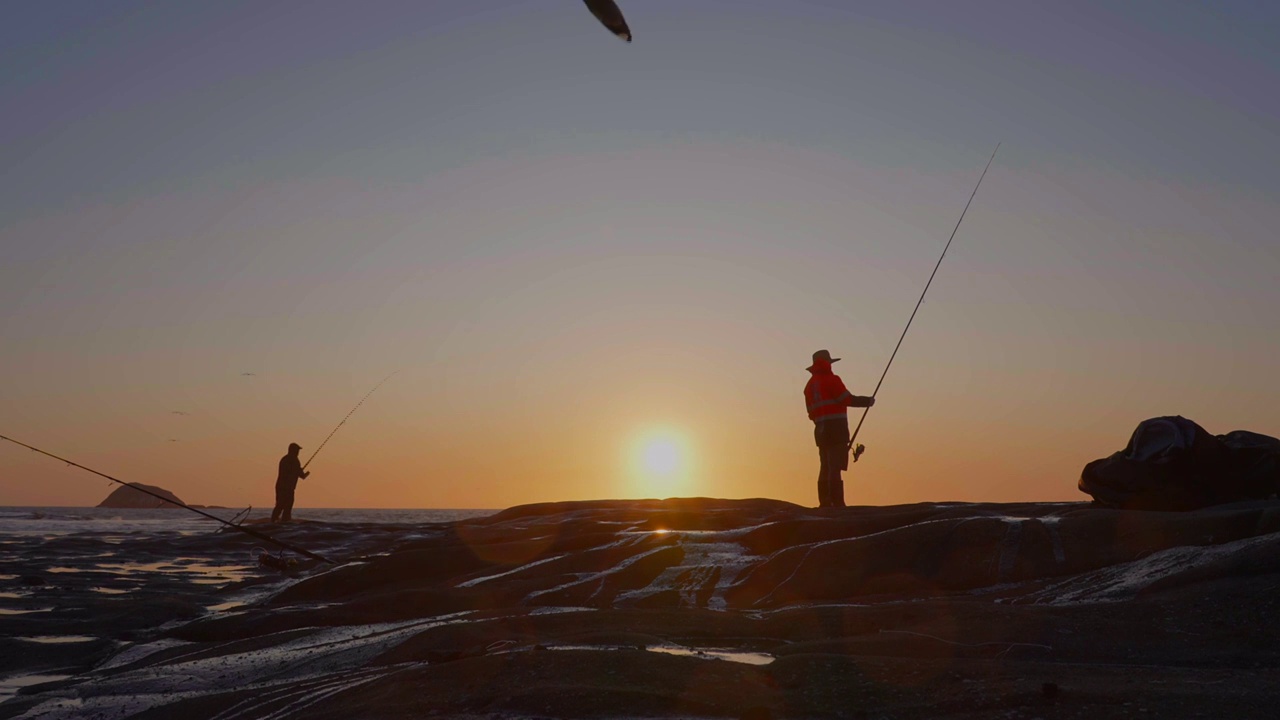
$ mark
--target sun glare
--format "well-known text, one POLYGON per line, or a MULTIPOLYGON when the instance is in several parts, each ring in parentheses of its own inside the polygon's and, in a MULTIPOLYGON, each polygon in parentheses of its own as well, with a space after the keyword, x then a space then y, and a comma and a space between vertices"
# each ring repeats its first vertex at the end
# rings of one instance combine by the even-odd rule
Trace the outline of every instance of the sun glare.
POLYGON ((660 476, 668 476, 677 471, 680 465, 680 451, 673 440, 662 438, 649 441, 643 452, 643 461, 646 472, 660 476))
POLYGON ((658 429, 640 433, 633 444, 630 461, 633 493, 645 497, 669 497, 688 493, 690 474, 688 446, 682 434, 667 429, 658 429))

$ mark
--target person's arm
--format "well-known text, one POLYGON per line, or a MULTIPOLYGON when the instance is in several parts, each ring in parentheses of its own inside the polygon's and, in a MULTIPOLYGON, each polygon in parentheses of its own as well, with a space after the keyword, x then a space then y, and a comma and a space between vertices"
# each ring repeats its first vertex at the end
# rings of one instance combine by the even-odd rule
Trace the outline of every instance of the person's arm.
POLYGON ((841 380, 837 377, 841 393, 839 397, 844 400, 846 406, 858 408, 868 408, 874 405, 875 398, 871 396, 860 396, 852 395, 846 388, 841 380))
POLYGON ((872 396, 857 396, 849 394, 847 402, 848 407, 863 408, 868 408, 873 406, 875 402, 875 398, 872 396))

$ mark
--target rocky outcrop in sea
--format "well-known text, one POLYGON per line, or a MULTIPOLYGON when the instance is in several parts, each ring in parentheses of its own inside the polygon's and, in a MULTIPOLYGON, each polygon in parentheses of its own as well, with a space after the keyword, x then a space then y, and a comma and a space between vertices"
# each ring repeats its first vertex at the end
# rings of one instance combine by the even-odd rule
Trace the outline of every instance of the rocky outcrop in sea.
POLYGON ((130 483, 118 487, 95 507, 125 509, 153 509, 176 508, 183 503, 177 496, 170 491, 159 487, 137 483, 130 483), (154 495, 158 495, 169 501, 162 500, 154 495))

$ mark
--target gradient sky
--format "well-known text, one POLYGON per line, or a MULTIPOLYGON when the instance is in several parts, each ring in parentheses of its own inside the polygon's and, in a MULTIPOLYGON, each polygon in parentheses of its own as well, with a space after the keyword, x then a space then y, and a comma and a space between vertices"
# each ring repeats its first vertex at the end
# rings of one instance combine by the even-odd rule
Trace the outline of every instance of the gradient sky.
MULTIPOLYGON (((276 461, 292 440, 308 455, 371 386, 399 369, 333 439, 298 490, 300 507, 499 507, 540 500, 687 495, 776 498, 814 504, 817 457, 801 394, 811 352, 827 346, 852 391, 869 394, 992 147, 1004 143, 861 433, 869 451, 846 479, 848 502, 1072 500, 1083 463, 1121 448, 1140 419, 1181 413, 1216 433, 1242 428, 1280 436, 1280 237, 1280 4, 1257 2, 789 2, 758 0, 620 0, 636 39, 626 46, 598 25, 578 0, 100 2, 9 3, 0 37, 0 431, 122 478, 167 487, 191 503, 270 506, 276 461), (682 457, 670 476, 643 471, 636 454, 653 437, 667 437, 682 457)), ((106 482, 7 444, 0 446, 0 505, 91 505, 109 492, 106 482)))

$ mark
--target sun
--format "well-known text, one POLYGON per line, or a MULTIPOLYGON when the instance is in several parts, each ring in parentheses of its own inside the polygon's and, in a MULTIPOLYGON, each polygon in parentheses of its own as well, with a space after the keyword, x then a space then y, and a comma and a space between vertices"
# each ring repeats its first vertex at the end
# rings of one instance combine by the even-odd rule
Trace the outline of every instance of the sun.
POLYGON ((672 475, 680 468, 682 460, 680 450, 675 442, 668 438, 656 438, 651 440, 644 446, 642 459, 644 470, 650 474, 663 477, 672 475))
POLYGON ((690 456, 688 442, 683 434, 670 428, 654 428, 637 433, 631 445, 629 461, 632 490, 635 494, 644 497, 670 497, 688 493, 690 482, 690 456))

